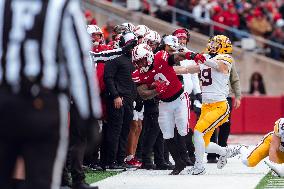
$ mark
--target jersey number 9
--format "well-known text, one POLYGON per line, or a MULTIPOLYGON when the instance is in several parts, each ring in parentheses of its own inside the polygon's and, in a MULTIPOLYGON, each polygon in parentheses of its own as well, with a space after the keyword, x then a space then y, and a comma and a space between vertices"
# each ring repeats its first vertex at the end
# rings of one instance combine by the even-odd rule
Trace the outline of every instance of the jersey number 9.
POLYGON ((211 69, 212 68, 207 68, 209 69, 203 69, 201 72, 200 76, 202 84, 202 86, 208 86, 212 84, 211 69))

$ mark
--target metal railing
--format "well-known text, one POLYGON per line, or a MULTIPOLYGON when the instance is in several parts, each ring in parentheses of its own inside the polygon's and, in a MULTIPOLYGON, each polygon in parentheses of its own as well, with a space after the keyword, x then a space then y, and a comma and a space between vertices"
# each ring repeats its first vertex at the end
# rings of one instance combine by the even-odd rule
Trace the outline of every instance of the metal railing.
MULTIPOLYGON (((235 35, 241 36, 244 38, 249 38, 253 39, 257 42, 264 44, 268 46, 275 47, 280 49, 284 51, 284 45, 281 44, 270 40, 265 39, 262 37, 256 36, 249 33, 245 31, 241 30, 231 27, 225 25, 211 20, 208 23, 205 19, 201 18, 197 18, 191 13, 181 9, 171 6, 166 6, 162 8, 165 9, 169 11, 171 11, 172 15, 171 24, 176 25, 177 25, 178 18, 178 14, 181 15, 182 15, 194 20, 196 22, 200 24, 204 24, 205 23, 209 25, 209 36, 213 36, 214 34, 214 27, 218 27, 230 32, 234 34, 235 35), (204 20, 204 22, 202 22, 199 20, 204 20)), ((117 5, 122 6, 122 4, 121 3, 117 3, 113 2, 117 5)))
POLYGON ((201 18, 197 18, 191 13, 177 8, 172 6, 168 6, 164 7, 166 8, 172 12, 172 24, 178 25, 177 24, 177 14, 179 14, 195 20, 195 22, 202 24, 206 23, 207 24, 210 26, 210 31, 209 35, 212 36, 214 35, 214 27, 218 27, 230 32, 236 35, 242 36, 245 38, 251 38, 255 40, 256 41, 266 44, 270 46, 276 47, 282 50, 284 50, 284 45, 281 44, 270 40, 265 39, 261 37, 253 35, 245 31, 240 30, 232 27, 227 26, 223 24, 210 20, 210 22, 207 22, 205 19, 201 18), (200 22, 199 20, 204 20, 204 22, 200 22))
POLYGON ((101 8, 99 8, 92 4, 88 2, 84 2, 83 5, 84 8, 87 9, 93 10, 101 14, 110 18, 112 18, 110 19, 120 23, 126 22, 128 21, 124 18, 118 15, 105 10, 101 8))

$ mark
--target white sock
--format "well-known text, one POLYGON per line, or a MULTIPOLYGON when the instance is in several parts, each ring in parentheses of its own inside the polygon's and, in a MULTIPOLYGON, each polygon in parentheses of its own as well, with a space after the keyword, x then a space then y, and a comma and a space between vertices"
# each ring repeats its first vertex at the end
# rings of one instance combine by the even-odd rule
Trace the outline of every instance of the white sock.
POLYGON ((195 154, 196 159, 195 166, 199 167, 203 167, 203 159, 205 151, 205 143, 203 138, 203 134, 200 132, 196 130, 194 132, 194 137, 193 135, 194 140, 195 154))
POLYGON ((247 159, 250 152, 249 149, 244 146, 243 145, 240 149, 241 156, 241 160, 244 165, 249 166, 248 161, 248 159, 247 159))
POLYGON ((210 142, 208 146, 207 146, 205 150, 206 150, 206 153, 215 153, 220 155, 221 156, 225 156, 226 154, 226 148, 224 147, 222 147, 217 144, 213 142, 210 142))
POLYGON ((126 158, 127 161, 129 161, 134 158, 134 155, 128 155, 126 158))

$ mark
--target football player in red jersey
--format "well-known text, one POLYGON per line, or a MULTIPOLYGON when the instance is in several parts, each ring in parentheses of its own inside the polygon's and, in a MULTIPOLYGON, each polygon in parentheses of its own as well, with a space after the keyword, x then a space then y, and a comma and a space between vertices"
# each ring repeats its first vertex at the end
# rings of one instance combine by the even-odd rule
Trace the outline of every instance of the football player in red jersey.
MULTIPOLYGON (((134 112, 133 120, 132 120, 128 137, 127 154, 127 156, 125 160, 125 163, 138 167, 142 167, 142 163, 136 159, 135 155, 136 151, 138 142, 142 129, 142 123, 144 116, 143 117, 144 109, 144 104, 141 98, 137 97, 135 101, 134 112)), ((151 31, 146 32, 146 30, 147 28, 140 25, 140 29, 136 30, 136 36, 137 34, 139 38, 140 36, 140 43, 148 44, 152 49, 153 50, 157 48, 161 40, 161 38, 159 34, 155 31, 149 30, 151 31)))
POLYGON ((193 60, 198 64, 199 62, 203 63, 205 61, 205 57, 201 54, 190 52, 185 52, 173 54, 178 49, 178 39, 172 35, 164 37, 164 50, 157 52, 154 57, 151 49, 148 45, 142 44, 135 47, 132 52, 132 60, 137 69, 133 74, 134 81, 139 84, 137 89, 140 96, 144 99, 150 99, 156 96, 158 96, 161 101, 159 105, 159 123, 164 139, 175 162, 175 169, 169 174, 174 175, 178 174, 187 166, 181 158, 176 142, 174 139, 174 127, 176 126, 178 131, 181 136, 185 136, 187 133, 187 124, 188 120, 186 99, 182 85, 177 76, 178 74, 199 72, 199 66, 182 67, 174 65, 178 62, 185 59, 193 60))
MULTIPOLYGON (((93 44, 92 52, 98 53, 104 51, 113 49, 111 47, 105 44, 104 39, 103 33, 101 29, 101 28, 96 25, 88 25, 87 27, 87 31, 91 37, 93 44)), ((97 76, 99 83, 100 90, 101 94, 103 94, 105 90, 105 84, 103 79, 104 67, 105 64, 101 62, 97 62, 97 64, 95 64, 97 76)), ((105 117, 105 108, 103 104, 103 117, 105 117)), ((103 103, 103 100, 102 101, 103 103)))

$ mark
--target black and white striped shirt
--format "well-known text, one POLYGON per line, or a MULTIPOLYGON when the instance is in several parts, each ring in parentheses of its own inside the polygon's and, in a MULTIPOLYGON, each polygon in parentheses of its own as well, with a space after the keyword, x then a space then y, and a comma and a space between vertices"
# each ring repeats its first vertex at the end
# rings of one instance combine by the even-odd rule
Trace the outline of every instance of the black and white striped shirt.
POLYGON ((9 88, 15 93, 21 93, 22 90, 28 88, 31 96, 35 96, 37 91, 33 89, 43 89, 56 92, 61 91, 70 92, 83 118, 87 118, 93 116, 99 116, 101 112, 99 98, 99 93, 96 81, 93 75, 94 70, 90 62, 88 53, 91 48, 91 42, 86 31, 86 25, 81 10, 79 0, 0 0, 0 87, 5 86, 9 88))

